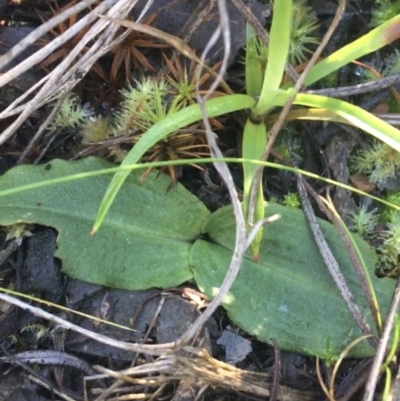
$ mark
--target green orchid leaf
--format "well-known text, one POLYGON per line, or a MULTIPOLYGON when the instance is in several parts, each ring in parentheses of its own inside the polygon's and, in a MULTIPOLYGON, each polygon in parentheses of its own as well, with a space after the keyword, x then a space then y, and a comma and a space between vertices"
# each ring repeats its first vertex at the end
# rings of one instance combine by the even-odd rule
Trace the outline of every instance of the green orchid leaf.
POLYGON ((270 33, 270 37, 268 49, 268 60, 264 77, 263 84, 259 99, 253 113, 257 116, 263 115, 272 105, 270 93, 278 90, 281 84, 285 69, 289 53, 292 18, 293 9, 292 0, 287 0, 283 1, 275 1, 273 7, 273 15, 270 33))
MULTIPOLYGON (((400 151, 400 130, 369 112, 357 106, 343 100, 317 95, 302 93, 298 93, 295 98, 293 104, 298 105, 307 106, 313 108, 320 108, 319 118, 323 119, 322 113, 330 114, 326 119, 333 119, 356 127, 373 136, 398 151, 400 151)), ((284 105, 292 93, 290 89, 288 90, 279 90, 272 93, 272 100, 275 107, 284 105)), ((316 110, 311 112, 316 115, 316 110)))
MULTIPOLYGON (((260 160, 267 143, 267 136, 266 125, 263 123, 255 124, 249 118, 246 122, 243 133, 242 155, 244 159, 251 160, 260 160)), ((254 180, 254 175, 258 169, 257 165, 249 163, 243 163, 243 175, 244 179, 243 188, 243 209, 245 218, 248 219, 249 206, 252 187, 254 180)), ((258 189, 253 219, 253 223, 255 224, 264 218, 264 200, 262 183, 262 179, 258 189)), ((261 227, 257 233, 251 245, 255 262, 259 259, 259 248, 262 236, 263 228, 261 227)), ((248 226, 247 228, 249 232, 252 227, 248 226)))
MULTIPOLYGON (((278 213, 282 218, 265 226, 260 249, 260 263, 254 263, 250 251, 245 259, 238 276, 223 304, 229 316, 237 325, 263 342, 271 343, 271 339, 275 339, 280 349, 318 356, 327 359, 337 358, 344 349, 355 339, 361 336, 361 332, 354 321, 324 264, 302 211, 298 209, 270 203, 266 209, 267 217, 278 213)), ((211 298, 216 295, 227 271, 232 254, 235 234, 235 224, 231 207, 225 207, 212 214, 206 222, 204 230, 212 241, 197 240, 193 247, 190 256, 196 282, 201 290, 211 298)), ((350 259, 335 228, 326 221, 319 220, 323 232, 339 264, 357 303, 373 329, 373 320, 350 259)), ((376 256, 366 242, 355 236, 355 241, 366 261, 383 315, 386 313, 395 287, 394 279, 377 279, 374 274, 376 256)), ((350 350, 349 357, 366 357, 374 355, 374 350, 365 339, 358 345, 350 350)))
POLYGON ((313 107, 318 107, 334 113, 354 126, 382 141, 398 151, 400 151, 400 131, 396 128, 365 110, 342 100, 322 96, 307 94, 298 94, 295 99, 294 104, 303 105, 313 107))
POLYGON ((260 61, 260 57, 257 50, 257 38, 251 26, 247 23, 246 32, 246 52, 245 73, 245 77, 246 93, 249 95, 254 97, 259 95, 262 89, 263 75, 264 72, 261 65, 260 61))
MULTIPOLYGON (((196 281, 206 294, 212 297, 220 286, 231 258, 235 234, 235 225, 231 208, 223 208, 211 215, 203 204, 178 184, 168 191, 170 181, 168 177, 151 174, 142 185, 138 183, 140 172, 132 172, 126 180, 118 198, 104 221, 103 229, 93 237, 89 235, 91 225, 96 213, 96 207, 110 181, 107 174, 60 182, 54 186, 39 186, 44 182, 105 170, 113 165, 98 158, 88 158, 77 162, 53 161, 45 165, 33 166, 29 165, 13 168, 0 178, 0 194, 16 187, 37 184, 38 188, 0 196, 0 225, 7 226, 20 223, 37 223, 55 228, 59 232, 56 256, 62 260, 62 271, 74 278, 111 287, 133 290, 177 285, 193 277, 192 264, 196 281), (197 239, 203 231, 212 242, 197 239)), ((278 213, 283 217, 264 229, 260 250, 260 263, 254 263, 249 250, 237 279, 224 305, 232 319, 242 328, 267 343, 274 337, 281 348, 334 359, 360 333, 326 270, 301 211, 296 209, 270 204, 266 210, 267 215, 278 213)), ((349 259, 335 230, 330 224, 321 220, 321 226, 346 277, 358 303, 372 326, 372 319, 349 259)), ((371 274, 381 310, 385 315, 395 284, 387 279, 378 280, 371 274)), ((355 237, 356 242, 372 274, 376 256, 365 242, 355 237)), ((350 351, 350 356, 361 357, 372 355, 373 351, 366 341, 350 351)))
MULTIPOLYGON (((143 183, 139 184, 140 170, 130 174, 103 223, 103 229, 94 236, 90 236, 91 227, 96 216, 97 208, 111 180, 111 176, 103 175, 57 184, 7 196, 0 197, 0 225, 6 226, 18 223, 36 223, 55 228, 58 232, 58 248, 55 255, 62 260, 62 271, 73 278, 110 287, 134 290, 156 287, 164 288, 178 285, 192 278, 192 274, 188 264, 189 252, 193 241, 198 235, 209 212, 201 202, 178 184, 168 191, 171 182, 169 178, 163 175, 156 178, 156 173, 151 173, 143 183)), ((15 187, 65 176, 112 167, 111 163, 91 157, 80 161, 70 162, 55 160, 46 165, 24 165, 12 169, 0 178, 0 192, 15 187)))
POLYGON ((400 32, 399 28, 400 20, 400 15, 398 15, 347 45, 341 48, 323 60, 312 67, 304 82, 305 86, 308 86, 314 83, 351 62, 380 49, 394 41, 400 37, 400 32))

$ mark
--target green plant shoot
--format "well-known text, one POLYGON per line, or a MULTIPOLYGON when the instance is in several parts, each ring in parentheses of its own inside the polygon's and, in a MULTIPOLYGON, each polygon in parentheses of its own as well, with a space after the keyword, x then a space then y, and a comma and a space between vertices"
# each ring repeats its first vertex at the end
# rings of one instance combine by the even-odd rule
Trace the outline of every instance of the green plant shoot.
POLYGON ((260 56, 258 50, 257 42, 258 40, 253 30, 249 24, 247 24, 246 35, 246 42, 245 73, 245 77, 246 93, 251 96, 257 96, 260 94, 262 87, 263 72, 263 67, 261 64, 260 56))
MULTIPOLYGON (((247 35, 247 47, 249 53, 246 57, 246 90, 250 91, 249 95, 257 95, 260 89, 256 87, 263 78, 263 84, 258 101, 251 113, 256 119, 263 114, 272 106, 275 94, 279 89, 283 76, 289 52, 292 15, 292 1, 276 1, 274 5, 273 18, 270 35, 270 41, 268 51, 268 61, 264 77, 257 58, 257 44, 253 35, 247 35)), ((243 167, 244 175, 243 204, 244 214, 248 223, 248 231, 256 223, 264 218, 265 209, 261 179, 258 183, 254 216, 249 216, 249 207, 252 188, 257 167, 245 163, 243 167)), ((245 159, 260 159, 266 147, 267 141, 267 129, 264 123, 256 123, 248 119, 244 128, 243 137, 242 154, 245 159)), ((258 262, 260 245, 264 229, 261 226, 251 245, 254 260, 258 262)))
MULTIPOLYGON (((267 136, 266 125, 262 123, 257 124, 248 119, 245 125, 244 129, 242 149, 244 158, 251 160, 260 160, 267 143, 267 136)), ((254 176, 258 166, 248 163, 243 163, 244 181, 244 190, 243 205, 244 215, 247 219, 248 223, 251 218, 248 214, 251 189, 253 184, 254 176)), ((258 189, 256 201, 256 205, 252 222, 255 223, 264 218, 265 209, 262 183, 261 181, 258 189)), ((261 226, 251 245, 254 260, 258 262, 259 256, 259 250, 263 232, 263 230, 261 226)), ((248 231, 252 228, 252 224, 248 224, 248 231)))
POLYGON ((268 60, 264 78, 262 90, 257 105, 255 106, 254 113, 257 117, 266 113, 273 106, 270 93, 279 89, 285 71, 285 67, 288 59, 289 51, 293 6, 291 0, 284 1, 274 1, 273 17, 270 34, 270 38, 268 50, 268 60))

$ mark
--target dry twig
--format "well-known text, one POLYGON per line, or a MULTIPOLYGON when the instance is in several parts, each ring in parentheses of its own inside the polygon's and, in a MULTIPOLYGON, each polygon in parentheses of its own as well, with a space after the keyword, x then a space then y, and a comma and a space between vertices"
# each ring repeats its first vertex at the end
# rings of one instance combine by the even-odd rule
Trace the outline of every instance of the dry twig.
MULTIPOLYGON (((41 89, 37 92, 33 99, 22 105, 19 104, 33 91, 32 88, 15 101, 0 114, 0 119, 21 113, 15 121, 5 130, 0 135, 0 145, 10 138, 26 119, 36 110, 47 103, 70 91, 86 74, 94 63, 109 49, 118 28, 114 25, 110 26, 109 22, 102 20, 95 22, 97 18, 96 14, 108 12, 111 17, 125 17, 137 1, 121 0, 117 2, 110 0, 104 0, 95 10, 90 12, 61 35, 34 54, 4 74, 0 78, 0 88, 19 75, 40 62, 46 57, 86 26, 92 26, 65 60, 61 62, 58 66, 35 86, 34 91, 42 85, 41 89), (93 44, 87 52, 73 64, 74 61, 89 42, 95 40, 93 44)), ((71 9, 67 9, 62 13, 54 17, 36 30, 30 35, 21 48, 44 34, 44 25, 49 30, 60 22, 68 18, 71 14, 71 9)), ((86 0, 76 5, 75 11, 86 7, 95 0, 86 0)), ((6 55, 6 61, 10 61, 18 52, 13 49, 6 55)))
POLYGON ((375 391, 376 386, 381 373, 381 367, 384 360, 389 343, 395 320, 395 316, 398 310, 400 302, 400 279, 399 279, 394 293, 392 299, 388 314, 387 314, 384 327, 382 335, 380 339, 376 355, 373 361, 370 373, 365 390, 363 401, 372 401, 374 397, 375 391))

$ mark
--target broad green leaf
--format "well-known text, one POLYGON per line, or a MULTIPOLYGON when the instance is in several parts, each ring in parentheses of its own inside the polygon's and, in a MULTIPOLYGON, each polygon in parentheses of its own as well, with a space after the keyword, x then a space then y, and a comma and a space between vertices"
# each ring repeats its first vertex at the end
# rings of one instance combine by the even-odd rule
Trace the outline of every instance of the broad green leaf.
MULTIPOLYGON (((358 338, 361 334, 324 264, 309 229, 308 224, 301 210, 270 203, 266 209, 266 215, 280 214, 281 218, 265 227, 260 250, 260 263, 253 263, 251 253, 247 255, 236 280, 223 304, 230 317, 237 325, 263 342, 271 343, 272 338, 276 340, 280 349, 313 355, 328 359, 336 358, 352 340, 358 338)), ((196 282, 201 290, 211 297, 215 296, 227 271, 232 254, 235 233, 233 216, 231 207, 225 207, 212 214, 206 222, 204 230, 212 241, 197 240, 193 247, 190 256, 196 282)), ((325 221, 319 220, 323 232, 345 276, 358 304, 373 329, 373 321, 356 274, 344 247, 334 227, 325 221)), ((364 241, 356 236, 355 240, 369 267, 381 310, 385 316, 396 283, 388 279, 377 279, 373 274, 376 258, 375 254, 364 241)), ((365 339, 357 346, 351 350, 349 356, 356 357, 365 357, 373 355, 374 351, 365 339)))
MULTIPOLYGON (((131 173, 103 223, 103 229, 93 236, 89 235, 100 202, 111 180, 111 176, 103 175, 44 187, 8 196, 0 197, 0 225, 7 226, 18 222, 35 223, 53 227, 59 232, 56 256, 62 260, 62 271, 70 276, 84 281, 112 287, 135 290, 153 287, 168 287, 178 285, 193 277, 188 265, 189 252, 193 241, 198 234, 209 212, 201 202, 178 184, 168 191, 171 180, 163 175, 157 178, 155 173, 150 175, 142 184, 138 183, 141 171, 131 173)), ((46 165, 33 166, 27 165, 13 168, 0 178, 0 192, 10 188, 84 172, 108 168, 111 164, 100 159, 91 157, 80 161, 70 162, 55 160, 46 165)))

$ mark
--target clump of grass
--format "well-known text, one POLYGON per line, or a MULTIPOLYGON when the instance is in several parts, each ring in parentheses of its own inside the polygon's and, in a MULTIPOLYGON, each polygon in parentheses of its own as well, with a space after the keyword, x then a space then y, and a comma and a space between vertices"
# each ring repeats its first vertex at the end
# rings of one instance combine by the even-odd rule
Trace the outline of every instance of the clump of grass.
POLYGON ((356 173, 365 174, 369 175, 371 183, 378 183, 382 182, 388 178, 394 177, 400 166, 400 153, 395 150, 387 144, 381 142, 375 141, 369 149, 363 150, 353 157, 350 164, 352 170, 356 173))
MULTIPOLYGON (((126 142, 134 145, 149 128, 169 115, 175 113, 185 106, 185 102, 176 102, 171 94, 171 85, 164 79, 156 79, 144 78, 130 84, 120 92, 122 99, 119 109, 109 116, 90 117, 79 120, 81 124, 82 142, 86 144, 119 137, 126 137, 126 142)), ((143 156, 142 161, 163 161, 190 158, 199 158, 209 155, 206 137, 200 123, 196 123, 169 136, 155 145, 143 156)), ((121 162, 126 156, 130 148, 126 146, 113 145, 108 148, 108 154, 115 162, 121 162)), ((175 183, 178 176, 177 171, 172 165, 166 168, 175 183)), ((77 107, 77 100, 72 103, 68 103, 70 115, 77 107)), ((150 169, 145 171, 143 178, 149 173, 150 169)), ((59 124, 61 120, 57 119, 53 124, 59 124)), ((196 164, 192 166, 199 168, 196 164)))
POLYGON ((381 62, 376 62, 378 61, 374 59, 369 61, 367 65, 371 68, 367 68, 360 66, 356 68, 357 72, 357 75, 361 76, 362 80, 367 82, 376 80, 380 77, 379 74, 384 77, 400 73, 400 52, 398 49, 394 49, 394 51, 387 55, 381 62))
POLYGON ((369 236, 372 232, 378 221, 377 209, 371 210, 373 211, 368 211, 368 208, 366 206, 362 206, 355 212, 351 213, 350 217, 351 219, 351 225, 350 229, 354 232, 365 238, 369 236))
POLYGON ((127 134, 135 129, 139 129, 143 132, 147 131, 151 126, 165 118, 169 114, 176 112, 178 110, 171 108, 167 109, 165 99, 167 92, 167 85, 164 79, 153 80, 148 78, 135 82, 134 86, 129 84, 121 93, 123 99, 119 111, 114 114, 113 119, 114 131, 121 135, 127 134))
POLYGON ((319 40, 313 34, 318 26, 318 20, 311 7, 307 6, 305 0, 298 0, 293 2, 293 9, 292 26, 290 39, 289 56, 289 63, 296 65, 303 63, 307 58, 307 54, 311 54, 313 52, 309 49, 309 45, 318 44, 319 40))
MULTIPOLYGON (((400 249, 400 212, 392 208, 386 207, 378 211, 378 208, 368 211, 367 207, 363 206, 356 212, 351 215, 352 221, 351 230, 356 232, 370 242, 372 247, 376 250, 378 259, 377 269, 381 274, 388 275, 398 274, 398 270, 400 249)), ((400 192, 394 192, 385 197, 385 200, 395 205, 400 206, 400 192)))
MULTIPOLYGON (((387 76, 400 73, 400 52, 398 49, 394 49, 394 51, 387 56, 384 60, 382 72, 382 76, 387 76)), ((400 14, 400 10, 399 8, 399 12, 400 14)))
MULTIPOLYGON (((155 73, 157 72, 143 51, 146 49, 161 49, 169 47, 166 43, 161 43, 152 37, 137 31, 133 30, 125 39, 112 49, 113 59, 110 71, 110 78, 111 82, 115 82, 123 69, 125 72, 125 79, 127 83, 131 78, 131 71, 133 66, 140 70, 146 69, 155 73)), ((141 23, 150 26, 157 14, 153 13, 141 23)), ((126 30, 126 28, 121 27, 117 36, 126 30)))
POLYGON ((382 235, 383 243, 377 248, 379 260, 379 268, 382 273, 398 274, 398 268, 400 249, 400 215, 399 211, 394 213, 391 213, 390 218, 391 219, 387 224, 387 229, 382 235))
MULTIPOLYGON (((146 131, 150 126, 163 119, 168 115, 175 113, 185 105, 176 101, 169 102, 169 85, 163 80, 156 81, 147 80, 143 84, 139 84, 139 93, 134 89, 130 89, 123 93, 125 100, 122 106, 122 111, 118 118, 120 128, 127 120, 142 132, 146 131), (144 93, 147 93, 147 99, 142 98, 144 93)), ((205 134, 200 129, 199 123, 197 123, 178 132, 159 142, 144 156, 143 160, 148 161, 154 161, 175 160, 187 158, 194 158, 208 155, 205 134)), ((173 181, 177 180, 177 170, 172 166, 168 166, 167 169, 173 181)), ((139 140, 141 135, 137 135, 134 140, 139 140)), ((150 169, 144 173, 144 177, 149 173, 150 169)), ((198 165, 193 166, 200 168, 198 165)))
POLYGON ((73 94, 69 94, 64 100, 60 108, 52 121, 49 125, 48 129, 52 131, 59 129, 64 129, 79 128, 85 124, 92 113, 88 108, 82 107, 81 103, 78 97, 73 94))
POLYGON ((384 23, 399 14, 400 14, 400 2, 396 0, 378 0, 374 3, 376 3, 376 8, 372 12, 372 17, 370 23, 371 27, 376 27, 384 23))
POLYGON ((282 202, 282 204, 286 206, 298 208, 301 204, 299 196, 297 193, 288 193, 288 194, 284 196, 284 198, 282 202))

